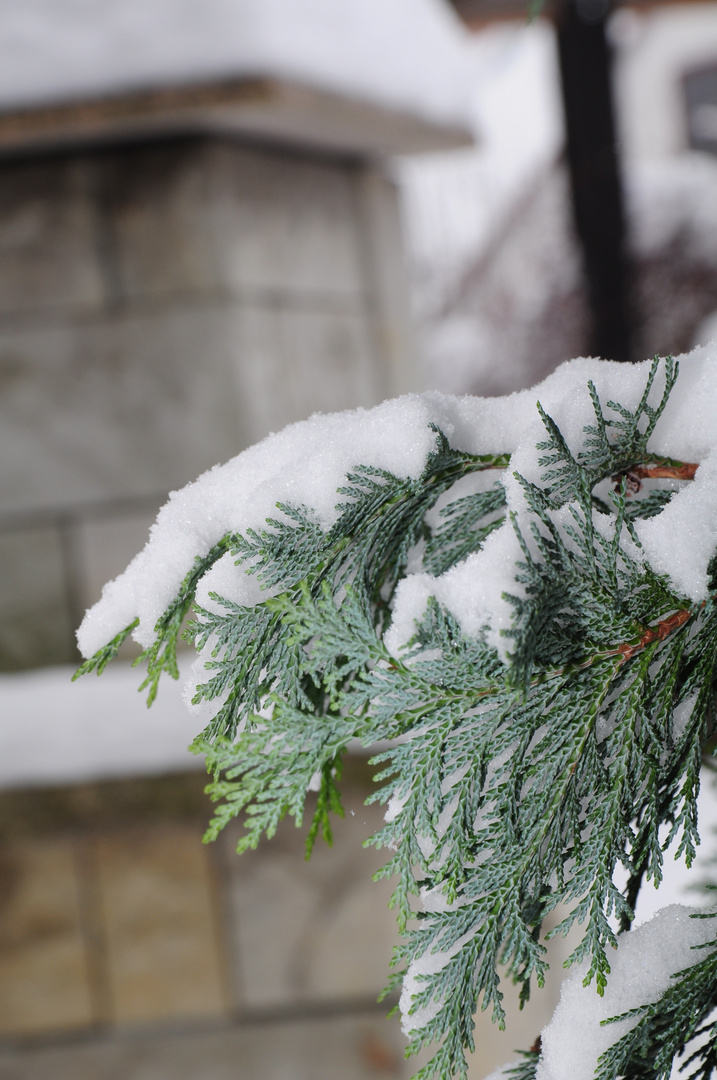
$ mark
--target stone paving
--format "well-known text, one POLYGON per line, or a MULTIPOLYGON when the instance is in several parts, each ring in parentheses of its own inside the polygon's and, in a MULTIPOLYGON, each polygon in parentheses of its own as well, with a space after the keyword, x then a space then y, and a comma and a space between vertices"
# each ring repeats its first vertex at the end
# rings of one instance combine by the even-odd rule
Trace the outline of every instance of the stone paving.
MULTIPOLYGON (((310 863, 304 861, 303 834, 285 821, 274 839, 239 857, 234 854, 236 829, 208 847, 199 842, 210 813, 201 775, 0 794, 0 1080, 201 1080, 359 1080, 380 1076, 405 1080, 417 1069, 417 1060, 403 1061, 404 1042, 397 1019, 386 1019, 386 1005, 376 1005, 397 935, 393 915, 387 907, 391 884, 371 882, 383 854, 361 844, 381 824, 381 807, 363 805, 368 783, 367 766, 353 761, 345 789, 346 817, 336 823, 334 847, 318 846, 310 863)), ((553 1009, 557 989, 525 1010, 521 1024, 500 1035, 483 1013, 478 1017, 478 1054, 470 1073, 476 1080, 512 1055, 513 1047, 529 1045, 553 1009)))

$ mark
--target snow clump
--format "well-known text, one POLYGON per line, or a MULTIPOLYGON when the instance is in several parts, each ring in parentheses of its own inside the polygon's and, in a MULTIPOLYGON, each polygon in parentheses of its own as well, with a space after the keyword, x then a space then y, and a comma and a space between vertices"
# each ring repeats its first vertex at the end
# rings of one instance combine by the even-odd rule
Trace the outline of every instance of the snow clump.
POLYGON ((603 997, 597 994, 594 985, 583 986, 588 966, 587 961, 578 967, 563 985, 560 1000, 551 1020, 542 1033, 542 1051, 535 1080, 593 1080, 599 1057, 639 1022, 637 1018, 604 1025, 600 1022, 659 999, 669 987, 675 974, 685 969, 688 957, 691 964, 697 963, 706 955, 702 946, 715 938, 715 924, 712 919, 692 918, 699 910, 675 904, 660 910, 649 922, 619 937, 617 950, 611 958, 611 972, 603 997))
MULTIPOLYGON (((227 533, 263 528, 279 502, 308 508, 326 530, 338 517, 337 505, 346 474, 359 464, 386 470, 402 478, 418 478, 437 440, 432 424, 441 429, 454 449, 474 454, 510 453, 510 466, 500 474, 510 510, 523 527, 529 513, 516 472, 538 484, 544 471, 536 445, 546 436, 536 405, 538 401, 559 427, 574 453, 584 444, 584 428, 595 421, 587 384, 591 379, 604 406, 612 399, 632 410, 640 403, 650 368, 650 360, 633 366, 583 357, 564 364, 538 386, 501 398, 456 397, 435 392, 408 395, 368 409, 312 417, 269 437, 170 496, 151 531, 149 542, 123 574, 107 585, 99 602, 88 611, 78 633, 79 650, 88 658, 138 617, 134 638, 145 648, 154 643, 156 622, 175 597, 186 574, 227 533)), ((675 591, 697 604, 707 596, 708 570, 717 531, 717 349, 712 343, 680 358, 679 378, 648 445, 650 452, 700 464, 694 480, 677 492, 659 516, 634 523, 642 548, 633 551, 670 580, 675 591)), ((454 615, 466 635, 488 634, 488 640, 505 656, 506 638, 500 633, 511 625, 512 609, 504 594, 520 595, 521 587, 515 580, 515 565, 521 551, 508 519, 489 536, 482 549, 437 578, 412 565, 396 591, 392 623, 384 640, 395 655, 411 636, 430 596, 434 597, 454 615)), ((253 606, 268 596, 255 578, 224 555, 198 582, 197 602, 210 608, 212 591, 242 605, 253 606)), ((660 400, 665 381, 662 368, 652 389, 652 403, 660 400)), ((190 700, 202 669, 201 656, 185 696, 190 700)))

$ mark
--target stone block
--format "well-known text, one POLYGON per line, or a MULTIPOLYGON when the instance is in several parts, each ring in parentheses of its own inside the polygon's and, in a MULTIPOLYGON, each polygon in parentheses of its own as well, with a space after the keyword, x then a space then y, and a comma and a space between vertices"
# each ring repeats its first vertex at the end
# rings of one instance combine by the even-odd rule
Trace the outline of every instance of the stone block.
POLYGON ((227 323, 222 306, 206 305, 139 315, 125 314, 104 322, 65 322, 52 327, 0 332, 0 373, 11 372, 0 397, 0 456, 4 465, 0 482, 0 505, 5 510, 87 503, 112 497, 158 496, 195 478, 202 471, 240 450, 232 347, 227 338, 227 323))
POLYGON ((80 904, 75 860, 71 842, 57 839, 21 846, 11 846, 0 848, 0 1033, 4 1036, 30 1035, 87 1026, 93 1020, 87 962, 80 924, 80 904))
POLYGON ((195 139, 133 147, 111 155, 104 164, 105 204, 117 298, 124 302, 144 304, 199 294, 216 294, 221 284, 215 238, 210 225, 209 193, 211 186, 211 163, 205 141, 195 139))
POLYGON ((224 287, 239 295, 259 289, 301 295, 317 293, 333 297, 357 297, 365 286, 359 240, 361 225, 357 218, 355 186, 356 168, 339 162, 266 150, 244 148, 227 143, 213 146, 207 160, 212 182, 210 208, 211 222, 224 287))
POLYGON ((168 1019, 222 1016, 226 1009, 222 969, 218 953, 213 891, 206 850, 201 843, 201 830, 188 825, 153 826, 136 834, 98 837, 95 852, 107 968, 111 1019, 117 1023, 146 1023, 168 1019))
POLYGON ((380 166, 366 166, 359 175, 357 182, 362 229, 362 248, 365 260, 374 347, 386 381, 386 396, 393 396, 421 389, 415 339, 412 333, 407 269, 402 233, 401 210, 396 185, 380 166))
POLYGON ((39 527, 0 532, 0 563, 3 569, 0 579, 0 670, 10 671, 47 664, 74 663, 79 660, 74 638, 74 619, 70 606, 61 539, 58 529, 39 527))
MULTIPOLYGON (((361 846, 363 841, 382 826, 382 807, 362 805, 365 792, 351 790, 345 799, 346 817, 335 823, 333 848, 318 841, 309 864, 304 857, 304 831, 296 830, 292 822, 283 822, 275 838, 238 857, 229 850, 227 864, 238 956, 235 977, 241 1004, 253 1009, 311 1002, 331 1002, 375 999, 386 983, 392 948, 398 939, 394 913, 388 909, 390 882, 372 883, 372 875, 385 861, 385 853, 361 846)), ((237 832, 228 832, 221 842, 233 849, 237 832)))
POLYGON ((144 546, 148 540, 150 527, 155 520, 160 505, 158 501, 140 509, 125 508, 120 504, 113 512, 111 506, 107 511, 98 516, 80 518, 76 526, 78 549, 78 560, 82 566, 81 603, 83 609, 89 607, 99 599, 104 585, 123 571, 131 560, 144 546))
POLYGON ((377 404, 384 396, 383 373, 373 353, 364 318, 360 314, 336 313, 302 308, 241 306, 234 319, 235 370, 242 412, 242 430, 247 442, 253 442, 293 421, 305 418, 317 411, 333 411, 377 404))
POLYGON ((96 212, 93 197, 94 170, 91 162, 80 156, 3 164, 0 174, 0 316, 79 309, 97 309, 104 303, 105 293, 101 263, 96 240, 96 212))

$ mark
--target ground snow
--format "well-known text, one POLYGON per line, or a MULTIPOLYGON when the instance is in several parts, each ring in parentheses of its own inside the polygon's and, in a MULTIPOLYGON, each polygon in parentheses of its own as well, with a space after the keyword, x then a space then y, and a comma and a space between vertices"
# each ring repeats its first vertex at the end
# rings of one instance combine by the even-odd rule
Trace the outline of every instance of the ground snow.
POLYGON ((106 670, 100 679, 88 675, 73 685, 71 667, 49 668, 25 673, 0 675, 0 788, 33 787, 182 771, 203 767, 203 760, 186 749, 199 730, 195 717, 188 714, 182 703, 180 685, 166 679, 151 710, 145 707, 146 694, 137 692, 141 677, 137 669, 126 663, 117 663, 106 670))
POLYGON ((452 124, 469 125, 471 72, 465 32, 448 6, 435 0, 316 0, 131 0, 7 0, 0 7, 0 107, 7 109, 97 97, 157 87, 257 76, 292 80, 452 124))
POLYGON ((635 1025, 635 1020, 601 1026, 601 1021, 656 1000, 668 989, 674 974, 699 961, 704 955, 704 950, 690 951, 713 939, 717 933, 717 925, 713 919, 698 919, 689 917, 699 909, 671 905, 658 912, 649 922, 619 937, 617 950, 610 956, 611 972, 603 998, 598 995, 593 984, 587 987, 582 985, 589 964, 580 965, 563 985, 560 1001, 551 1021, 542 1034, 542 1054, 535 1080, 593 1080, 599 1056, 635 1025))

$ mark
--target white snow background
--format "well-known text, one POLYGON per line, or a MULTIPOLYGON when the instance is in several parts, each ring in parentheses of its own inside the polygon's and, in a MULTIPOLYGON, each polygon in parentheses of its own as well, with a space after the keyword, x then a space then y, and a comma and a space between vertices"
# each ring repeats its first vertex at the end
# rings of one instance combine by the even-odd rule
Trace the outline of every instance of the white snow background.
POLYGON ((189 714, 182 701, 182 683, 165 680, 151 709, 146 709, 146 692, 138 692, 143 673, 125 662, 111 665, 101 677, 89 676, 72 683, 73 668, 62 666, 0 676, 0 788, 35 787, 203 769, 204 761, 186 748, 198 732, 197 719, 189 714))

